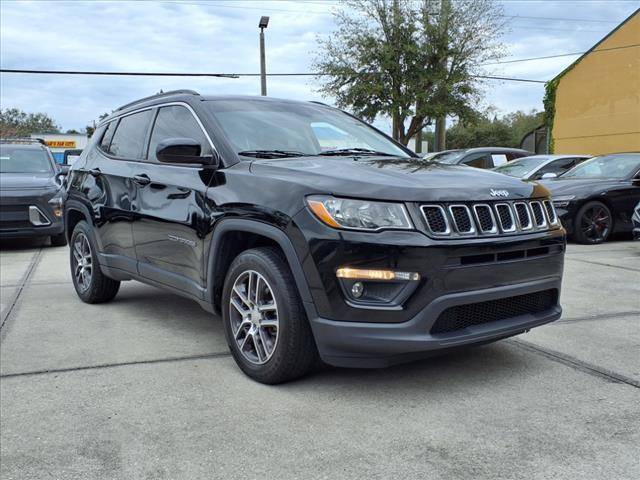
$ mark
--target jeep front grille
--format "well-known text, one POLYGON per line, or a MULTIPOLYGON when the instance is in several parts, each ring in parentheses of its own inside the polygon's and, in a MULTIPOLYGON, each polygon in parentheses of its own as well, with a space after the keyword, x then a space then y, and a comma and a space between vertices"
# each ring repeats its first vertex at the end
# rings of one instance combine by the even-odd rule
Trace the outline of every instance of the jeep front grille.
POLYGON ((509 201, 477 203, 427 204, 420 207, 429 233, 436 237, 484 236, 517 233, 528 233, 537 232, 559 227, 558 219, 552 203, 548 200, 531 200, 529 201, 509 201))

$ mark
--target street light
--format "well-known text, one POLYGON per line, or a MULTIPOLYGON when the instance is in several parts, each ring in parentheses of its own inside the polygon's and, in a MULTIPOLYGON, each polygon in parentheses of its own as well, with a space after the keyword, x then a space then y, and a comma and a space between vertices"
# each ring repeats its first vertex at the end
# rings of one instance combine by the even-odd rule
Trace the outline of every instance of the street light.
POLYGON ((259 23, 260 33, 260 66, 261 88, 261 96, 267 96, 266 83, 266 69, 265 50, 264 33, 264 29, 268 27, 269 17, 267 16, 262 16, 259 23))

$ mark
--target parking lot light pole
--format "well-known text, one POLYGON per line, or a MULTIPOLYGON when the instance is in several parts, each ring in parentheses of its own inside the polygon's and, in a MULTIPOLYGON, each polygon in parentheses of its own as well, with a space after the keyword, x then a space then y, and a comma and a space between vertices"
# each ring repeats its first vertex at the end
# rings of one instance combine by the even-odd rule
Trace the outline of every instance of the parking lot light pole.
POLYGON ((261 96, 267 96, 266 81, 266 69, 265 50, 264 29, 268 26, 269 18, 268 16, 262 16, 259 23, 260 33, 260 66, 261 88, 261 96))

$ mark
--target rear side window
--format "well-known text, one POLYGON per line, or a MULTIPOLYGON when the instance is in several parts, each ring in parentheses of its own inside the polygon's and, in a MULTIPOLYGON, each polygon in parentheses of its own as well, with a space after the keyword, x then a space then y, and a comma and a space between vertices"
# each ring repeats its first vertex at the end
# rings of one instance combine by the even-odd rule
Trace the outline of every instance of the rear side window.
POLYGON ((150 161, 157 161, 155 152, 158 144, 167 139, 172 138, 189 138, 195 140, 201 144, 201 156, 207 156, 212 154, 210 145, 201 128, 190 111, 186 107, 180 106, 167 106, 159 109, 151 137, 150 141, 148 157, 150 161))
POLYGON ((151 109, 127 116, 121 118, 111 142, 108 152, 117 157, 128 159, 142 159, 143 151, 145 143, 147 130, 151 116, 151 109))
POLYGON ((105 152, 109 152, 109 147, 115 131, 115 128, 118 122, 117 120, 111 122, 107 125, 106 130, 100 144, 100 148, 105 152))
POLYGON ((486 153, 474 153, 476 154, 471 154, 460 163, 473 167, 478 168, 489 168, 493 165, 490 164, 489 155, 486 153))

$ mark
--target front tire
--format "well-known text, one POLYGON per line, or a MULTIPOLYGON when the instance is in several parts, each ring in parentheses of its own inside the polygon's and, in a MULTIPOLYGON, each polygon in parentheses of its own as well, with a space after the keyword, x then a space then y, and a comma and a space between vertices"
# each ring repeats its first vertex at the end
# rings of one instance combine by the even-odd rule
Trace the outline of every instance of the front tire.
POLYGON ((72 279, 76 292, 80 299, 86 303, 103 303, 112 300, 116 295, 120 286, 120 282, 103 275, 98 262, 97 253, 92 229, 86 221, 79 221, 75 227, 70 242, 70 263, 72 279))
POLYGON ((582 206, 578 211, 574 223, 574 239, 581 244, 598 244, 602 243, 608 239, 613 229, 613 218, 611 212, 607 206, 601 202, 597 201, 591 201, 582 206))
POLYGON ((237 364, 246 375, 261 383, 274 384, 285 382, 302 376, 311 370, 317 359, 317 351, 309 323, 307 319, 291 273, 279 250, 269 247, 250 249, 242 253, 233 261, 226 276, 222 298, 223 321, 228 345, 237 364))

